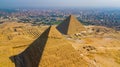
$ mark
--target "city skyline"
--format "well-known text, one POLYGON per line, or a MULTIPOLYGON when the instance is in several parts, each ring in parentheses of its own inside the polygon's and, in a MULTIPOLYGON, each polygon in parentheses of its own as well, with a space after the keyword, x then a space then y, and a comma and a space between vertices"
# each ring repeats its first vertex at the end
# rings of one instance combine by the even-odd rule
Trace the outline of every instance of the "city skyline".
POLYGON ((120 1, 120 0, 59 0, 61 1, 55 0, 50 1, 52 0, 9 0, 11 1, 7 0, 0 0, 0 8, 14 8, 29 7, 120 7, 120 3, 119 5, 120 1))

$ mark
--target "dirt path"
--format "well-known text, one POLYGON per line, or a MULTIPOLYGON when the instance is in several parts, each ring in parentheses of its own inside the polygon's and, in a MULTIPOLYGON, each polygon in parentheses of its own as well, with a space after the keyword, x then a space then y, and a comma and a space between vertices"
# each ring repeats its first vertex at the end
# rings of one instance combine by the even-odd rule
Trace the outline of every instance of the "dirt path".
POLYGON ((120 50, 120 47, 96 47, 97 49, 108 50, 120 50))

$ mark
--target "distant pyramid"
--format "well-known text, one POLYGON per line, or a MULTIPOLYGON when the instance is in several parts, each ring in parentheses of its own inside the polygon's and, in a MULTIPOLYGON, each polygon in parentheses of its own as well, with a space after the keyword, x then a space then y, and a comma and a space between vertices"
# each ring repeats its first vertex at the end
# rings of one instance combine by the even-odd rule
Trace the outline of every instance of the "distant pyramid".
POLYGON ((64 22, 57 26, 57 29, 62 33, 66 35, 68 35, 78 33, 82 31, 85 31, 85 27, 72 15, 71 15, 66 19, 65 18, 64 22))
POLYGON ((25 51, 20 54, 13 57, 12 56, 13 60, 12 61, 14 62, 16 67, 71 67, 71 66, 75 67, 84 66, 82 67, 87 67, 87 63, 82 59, 81 58, 79 54, 78 54, 72 46, 73 45, 69 44, 61 34, 62 33, 59 33, 55 27, 52 26, 50 27, 44 32, 43 33, 40 37, 33 42, 25 51))

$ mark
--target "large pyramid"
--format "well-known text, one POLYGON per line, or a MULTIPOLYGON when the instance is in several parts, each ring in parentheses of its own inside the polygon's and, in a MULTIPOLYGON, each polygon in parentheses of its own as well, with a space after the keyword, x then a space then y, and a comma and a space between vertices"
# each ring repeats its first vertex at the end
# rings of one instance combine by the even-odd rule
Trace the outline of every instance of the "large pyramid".
POLYGON ((44 33, 43 31, 43 34, 37 39, 24 51, 18 55, 12 57, 12 61, 14 62, 16 67, 77 67, 81 66, 84 67, 88 67, 88 65, 80 56, 72 46, 72 45, 68 43, 65 39, 54 26, 50 26, 44 33))
POLYGON ((57 29, 62 33, 66 35, 69 35, 81 32, 81 31, 85 31, 85 27, 72 15, 71 15, 66 19, 65 18, 64 22, 57 26, 57 29))

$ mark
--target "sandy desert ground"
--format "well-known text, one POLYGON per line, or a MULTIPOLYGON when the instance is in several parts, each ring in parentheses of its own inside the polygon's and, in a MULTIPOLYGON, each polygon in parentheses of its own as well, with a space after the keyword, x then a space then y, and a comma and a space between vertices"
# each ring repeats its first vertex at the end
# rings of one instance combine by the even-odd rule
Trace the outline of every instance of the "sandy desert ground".
MULTIPOLYGON (((74 48, 79 54, 79 56, 87 63, 85 63, 81 61, 81 64, 83 64, 83 66, 87 64, 90 67, 120 67, 120 32, 112 29, 100 26, 86 26, 84 27, 88 30, 83 32, 77 33, 74 35, 63 35, 74 48)), ((31 24, 27 24, 14 22, 10 23, 7 22, 0 25, 0 67, 13 67, 15 66, 13 62, 10 59, 11 56, 16 55, 20 53, 26 49, 34 40, 40 36, 42 32, 46 30, 49 26, 32 26, 31 24)), ((68 49, 64 49, 65 51, 68 49)), ((71 66, 74 67, 74 66, 75 65, 71 66)), ((80 60, 79 58, 78 60, 80 60)), ((67 65, 65 66, 67 67, 67 65)))

